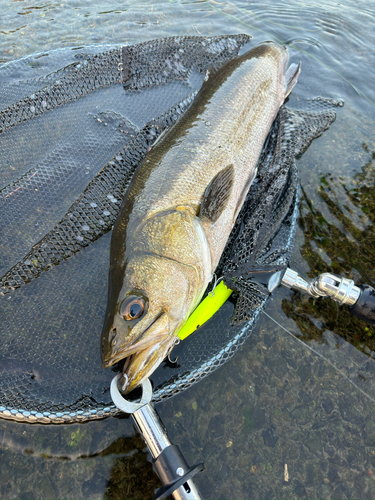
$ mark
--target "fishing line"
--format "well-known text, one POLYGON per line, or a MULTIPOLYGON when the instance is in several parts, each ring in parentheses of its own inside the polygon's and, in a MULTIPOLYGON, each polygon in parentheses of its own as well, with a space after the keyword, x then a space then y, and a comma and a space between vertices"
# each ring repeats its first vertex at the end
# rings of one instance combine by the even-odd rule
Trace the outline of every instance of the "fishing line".
POLYGON ((374 403, 375 403, 375 399, 358 386, 341 370, 333 363, 327 359, 324 355, 315 350, 310 346, 302 341, 295 335, 273 318, 267 313, 263 310, 264 311, 260 311, 270 319, 283 330, 300 343, 305 347, 321 358, 331 366, 343 377, 354 387, 363 394, 363 395, 374 403))
MULTIPOLYGON (((222 276, 218 278, 217 277, 215 273, 214 272, 214 277, 213 279, 215 280, 211 291, 207 294, 211 297, 214 297, 215 295, 215 289, 217 285, 218 285, 220 281, 224 279, 224 277, 222 276)), ((212 280, 211 281, 212 283, 212 280)))

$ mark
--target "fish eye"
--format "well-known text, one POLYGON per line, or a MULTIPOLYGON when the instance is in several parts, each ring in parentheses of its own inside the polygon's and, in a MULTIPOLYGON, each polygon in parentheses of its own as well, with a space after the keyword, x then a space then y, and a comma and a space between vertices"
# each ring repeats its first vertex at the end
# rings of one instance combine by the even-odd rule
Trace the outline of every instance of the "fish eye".
POLYGON ((127 296, 122 302, 119 309, 119 313, 122 318, 129 321, 137 319, 141 317, 144 311, 145 307, 145 301, 142 297, 136 296, 127 296))

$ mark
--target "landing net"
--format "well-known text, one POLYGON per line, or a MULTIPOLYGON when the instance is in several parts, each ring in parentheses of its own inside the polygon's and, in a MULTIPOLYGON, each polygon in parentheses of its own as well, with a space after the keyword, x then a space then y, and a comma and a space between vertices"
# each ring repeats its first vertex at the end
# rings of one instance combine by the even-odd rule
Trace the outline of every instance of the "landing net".
MULTIPOLYGON (((0 66, 0 214, 1 253, 0 270, 0 417, 23 421, 50 423, 85 421, 119 413, 111 401, 109 387, 115 372, 102 369, 100 361, 100 337, 106 305, 110 237, 111 231, 127 187, 138 164, 162 132, 176 122, 191 104, 203 81, 208 68, 218 68, 245 49, 250 37, 246 35, 210 37, 176 37, 128 46, 100 46, 50 51, 23 58, 0 66)), ((299 100, 299 109, 289 109, 287 104, 282 107, 273 125, 259 161, 258 172, 216 271, 235 292, 227 303, 205 325, 174 349, 172 357, 179 356, 176 365, 165 361, 153 375, 154 402, 177 394, 217 369, 233 356, 249 335, 269 296, 266 287, 253 280, 253 271, 271 272, 288 266, 295 230, 298 205, 298 176, 295 160, 334 120, 337 101, 316 98, 299 100)))

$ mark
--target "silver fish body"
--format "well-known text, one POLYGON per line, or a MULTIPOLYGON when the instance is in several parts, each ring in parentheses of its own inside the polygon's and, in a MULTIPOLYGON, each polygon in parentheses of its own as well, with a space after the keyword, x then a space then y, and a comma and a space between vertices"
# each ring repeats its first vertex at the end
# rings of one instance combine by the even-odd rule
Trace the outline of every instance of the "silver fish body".
POLYGON ((114 227, 111 243, 111 255, 107 312, 102 334, 102 365, 107 367, 126 357, 124 391, 128 392, 141 383, 159 365, 173 345, 178 332, 199 302, 214 272, 249 188, 256 174, 257 163, 265 140, 280 107, 296 80, 298 73, 285 75, 288 56, 286 49, 271 42, 260 45, 230 62, 207 78, 190 109, 155 145, 138 168, 129 187, 119 216, 114 227))

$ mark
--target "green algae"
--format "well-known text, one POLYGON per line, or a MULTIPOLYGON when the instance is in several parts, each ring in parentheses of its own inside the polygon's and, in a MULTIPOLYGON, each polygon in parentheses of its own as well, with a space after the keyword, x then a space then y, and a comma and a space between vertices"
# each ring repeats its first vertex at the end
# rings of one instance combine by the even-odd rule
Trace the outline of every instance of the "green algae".
MULTIPOLYGON (((304 234, 304 243, 301 247, 301 255, 310 268, 308 276, 312 278, 321 273, 327 272, 354 279, 357 285, 366 283, 375 287, 375 232, 374 228, 375 216, 375 150, 371 151, 366 144, 362 144, 363 151, 367 153, 367 158, 360 172, 356 174, 351 182, 352 186, 348 188, 345 181, 329 175, 321 176, 319 190, 320 204, 324 204, 331 214, 341 225, 329 223, 309 197, 302 187, 301 215, 298 221, 304 234), (361 228, 354 224, 346 212, 343 201, 337 198, 335 192, 338 182, 345 191, 360 217, 360 211, 366 213, 366 224, 361 228), (321 249, 329 259, 329 263, 319 254, 321 249)), ((367 324, 351 315, 348 310, 332 301, 319 299, 307 299, 296 293, 290 300, 284 300, 282 304, 283 311, 298 324, 304 340, 321 339, 326 329, 334 332, 363 352, 367 353, 375 351, 375 327, 367 324)))

